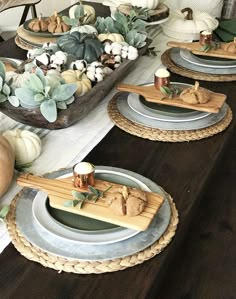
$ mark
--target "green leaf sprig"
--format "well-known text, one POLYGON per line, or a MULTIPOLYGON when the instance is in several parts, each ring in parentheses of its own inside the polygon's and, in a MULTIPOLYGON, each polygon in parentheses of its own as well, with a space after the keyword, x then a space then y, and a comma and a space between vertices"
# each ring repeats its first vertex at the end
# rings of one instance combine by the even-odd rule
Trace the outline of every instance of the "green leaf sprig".
POLYGON ((66 207, 74 207, 78 206, 81 209, 83 205, 83 203, 87 200, 95 202, 101 197, 103 197, 106 192, 113 187, 112 186, 111 184, 106 190, 102 191, 95 188, 91 186, 88 186, 88 188, 90 192, 81 192, 74 190, 72 190, 72 194, 73 198, 72 200, 67 200, 62 204, 66 207))
POLYGON ((162 100, 166 98, 167 96, 170 99, 172 99, 174 95, 176 95, 180 94, 180 89, 175 86, 169 87, 165 86, 161 86, 160 89, 161 93, 165 95, 162 99, 162 100))
POLYGON ((209 43, 211 44, 206 44, 201 47, 200 50, 200 51, 204 52, 208 53, 207 52, 211 50, 215 50, 219 48, 220 48, 220 42, 215 41, 213 42, 209 43))
POLYGON ((2 206, 4 207, 0 210, 0 221, 4 222, 7 215, 9 211, 9 207, 10 208, 7 204, 6 206, 2 206))

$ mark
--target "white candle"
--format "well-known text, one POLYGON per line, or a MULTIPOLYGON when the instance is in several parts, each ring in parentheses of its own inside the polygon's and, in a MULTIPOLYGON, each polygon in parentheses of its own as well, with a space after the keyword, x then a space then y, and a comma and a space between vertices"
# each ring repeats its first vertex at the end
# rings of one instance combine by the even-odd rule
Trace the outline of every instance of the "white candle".
POLYGON ((170 76, 170 74, 168 70, 164 68, 162 68, 158 69, 155 73, 155 76, 161 78, 165 78, 170 76))
POLYGON ((210 31, 204 30, 206 31, 202 31, 201 34, 204 35, 211 35, 213 33, 210 31))
POLYGON ((77 164, 76 164, 74 168, 74 172, 76 172, 78 174, 88 174, 94 171, 94 165, 88 162, 81 162, 77 164))

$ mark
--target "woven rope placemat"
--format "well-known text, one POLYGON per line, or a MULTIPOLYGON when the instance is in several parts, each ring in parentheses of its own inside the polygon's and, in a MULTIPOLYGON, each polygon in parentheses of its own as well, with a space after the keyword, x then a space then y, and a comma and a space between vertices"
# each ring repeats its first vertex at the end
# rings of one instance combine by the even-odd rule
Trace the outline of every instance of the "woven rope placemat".
POLYGON ((186 68, 177 65, 172 61, 170 57, 170 53, 171 49, 167 49, 162 55, 161 58, 162 62, 171 72, 176 73, 183 76, 194 79, 199 80, 211 81, 218 82, 226 82, 235 81, 236 79, 236 74, 222 75, 216 74, 218 75, 211 74, 190 70, 186 68))
POLYGON ((160 253, 170 242, 175 234, 178 222, 178 212, 170 195, 165 193, 171 208, 171 218, 168 227, 162 236, 153 244, 147 248, 133 255, 128 256, 111 260, 101 261, 86 261, 75 259, 77 260, 63 258, 46 252, 36 247, 27 240, 19 230, 16 224, 16 219, 15 214, 17 201, 20 199, 22 191, 17 194, 10 204, 10 209, 6 219, 7 226, 12 242, 17 250, 25 257, 30 260, 41 264, 46 267, 54 269, 60 272, 68 272, 80 274, 84 274, 112 272, 125 269, 142 263, 160 253))
POLYGON ((152 128, 137 124, 124 117, 119 111, 117 107, 116 100, 123 93, 119 92, 112 98, 108 105, 108 113, 112 121, 121 129, 131 134, 142 138, 151 140, 155 141, 172 142, 177 142, 192 141, 210 137, 223 131, 228 127, 231 122, 233 117, 232 110, 228 106, 228 111, 223 119, 217 123, 213 125, 203 129, 193 130, 163 130, 152 128))

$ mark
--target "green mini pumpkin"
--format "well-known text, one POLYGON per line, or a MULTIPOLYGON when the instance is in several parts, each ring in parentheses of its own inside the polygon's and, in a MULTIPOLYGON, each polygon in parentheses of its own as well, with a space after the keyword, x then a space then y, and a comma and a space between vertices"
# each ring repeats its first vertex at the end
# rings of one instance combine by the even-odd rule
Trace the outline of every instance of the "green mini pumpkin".
POLYGON ((75 56, 79 59, 83 59, 90 63, 97 60, 100 55, 104 52, 104 47, 100 41, 93 35, 80 33, 78 32, 72 32, 71 34, 67 34, 60 37, 57 41, 59 48, 63 51, 75 56))

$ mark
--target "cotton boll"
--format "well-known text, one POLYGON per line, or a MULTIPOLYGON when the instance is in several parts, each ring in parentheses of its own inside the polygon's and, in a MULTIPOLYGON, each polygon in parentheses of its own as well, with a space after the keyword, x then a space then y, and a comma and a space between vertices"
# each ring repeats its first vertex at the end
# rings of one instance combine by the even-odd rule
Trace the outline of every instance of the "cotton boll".
POLYGON ((103 80, 103 75, 102 74, 96 73, 95 76, 97 82, 99 82, 103 80))
POLYGON ((86 68, 87 70, 87 62, 84 60, 75 60, 77 61, 73 61, 69 66, 69 69, 84 71, 86 68))
POLYGON ((121 55, 122 58, 125 59, 128 57, 128 51, 122 50, 121 55))
POLYGON ((107 54, 112 54, 112 45, 110 44, 106 44, 104 49, 107 54))
POLYGON ((38 66, 43 65, 48 66, 50 63, 50 55, 48 53, 44 53, 40 55, 35 58, 34 63, 38 66))
POLYGON ((86 74, 89 79, 93 82, 96 81, 95 74, 93 71, 87 71, 86 74))

